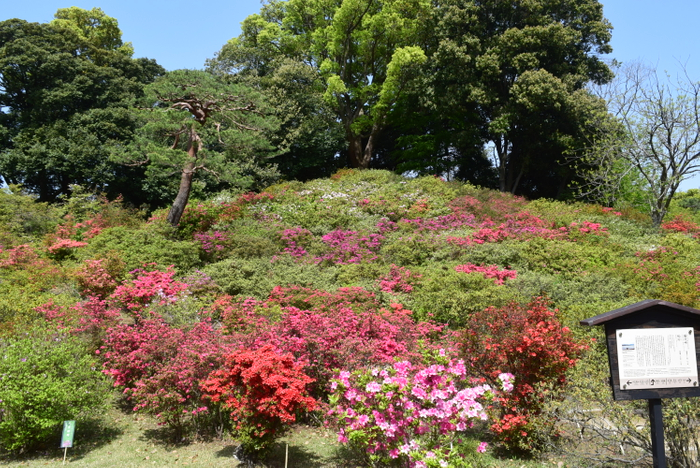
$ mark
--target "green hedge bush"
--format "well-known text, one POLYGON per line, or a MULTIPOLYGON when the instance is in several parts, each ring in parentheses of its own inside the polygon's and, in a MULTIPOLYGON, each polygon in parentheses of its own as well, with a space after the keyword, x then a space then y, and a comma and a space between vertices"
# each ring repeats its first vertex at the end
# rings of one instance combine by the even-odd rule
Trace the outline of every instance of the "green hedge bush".
POLYGON ((109 399, 109 386, 94 355, 89 354, 81 341, 66 334, 37 330, 4 339, 0 344, 0 442, 3 450, 14 452, 23 451, 45 444, 58 447, 61 423, 65 420, 79 420, 86 415, 100 413, 109 399))

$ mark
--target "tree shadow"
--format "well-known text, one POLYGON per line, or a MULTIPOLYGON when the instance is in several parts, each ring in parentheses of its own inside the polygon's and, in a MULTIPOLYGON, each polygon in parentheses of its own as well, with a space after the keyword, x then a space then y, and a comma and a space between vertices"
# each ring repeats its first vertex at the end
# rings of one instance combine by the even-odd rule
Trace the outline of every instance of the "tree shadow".
MULTIPOLYGON (((123 434, 123 430, 113 425, 106 424, 103 418, 98 417, 77 420, 74 438, 74 446, 68 449, 68 453, 72 461, 76 461, 82 459, 91 452, 108 444, 118 437, 123 434)), ((63 458, 64 449, 57 448, 61 440, 62 426, 58 426, 54 436, 49 442, 38 445, 28 452, 19 454, 3 453, 0 457, 0 464, 19 461, 55 461, 57 457, 63 458)))
POLYGON ((144 429, 141 437, 140 438, 151 443, 170 449, 174 449, 187 446, 193 443, 193 440, 187 436, 185 431, 180 431, 167 426, 163 426, 158 428, 148 429, 144 429))
POLYGON ((294 467, 315 468, 327 468, 332 467, 336 468, 347 467, 355 467, 360 465, 345 463, 342 457, 325 457, 303 447, 290 445, 287 453, 285 444, 281 442, 277 442, 269 455, 265 459, 259 460, 246 458, 244 450, 242 450, 240 445, 234 444, 228 445, 216 452, 216 457, 227 458, 231 458, 237 461, 243 466, 251 467, 278 468, 284 468, 286 458, 289 466, 294 467))

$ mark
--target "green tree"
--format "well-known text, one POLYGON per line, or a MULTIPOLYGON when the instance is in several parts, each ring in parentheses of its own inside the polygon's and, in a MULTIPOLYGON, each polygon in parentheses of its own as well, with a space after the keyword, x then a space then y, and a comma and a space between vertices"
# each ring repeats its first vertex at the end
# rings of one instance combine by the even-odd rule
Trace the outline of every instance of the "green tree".
POLYGON ((95 34, 75 26, 77 14, 83 11, 90 19, 102 11, 60 10, 55 21, 47 24, 31 23, 17 19, 0 22, 0 173, 8 183, 21 184, 28 190, 37 194, 42 201, 54 201, 59 195, 69 194, 71 184, 77 184, 115 196, 121 192, 138 198, 133 182, 142 176, 137 169, 122 167, 110 162, 108 147, 115 143, 129 141, 136 126, 128 110, 131 101, 142 92, 143 86, 165 71, 153 61, 146 59, 131 59, 129 49, 122 44, 115 20, 101 14, 100 23, 94 23, 95 34), (101 39, 101 28, 107 28, 111 40, 101 39))
MULTIPOLYGON (((279 153, 272 160, 284 176, 291 179, 305 180, 330 176, 341 164, 340 153, 345 149, 343 130, 334 113, 323 99, 324 81, 315 67, 303 61, 301 55, 289 49, 284 53, 279 49, 266 47, 257 40, 260 24, 274 24, 263 19, 258 15, 247 17, 242 26, 243 32, 240 37, 231 39, 218 53, 216 57, 207 62, 207 69, 212 73, 224 75, 240 83, 259 89, 265 96, 273 113, 280 121, 279 129, 270 135, 271 141, 279 148, 279 153)), ((266 13, 272 22, 275 11, 264 7, 261 15, 266 13)))
MULTIPOLYGON (((70 29, 92 46, 92 48, 87 48, 80 52, 92 53, 99 51, 116 51, 128 57, 132 57, 134 50, 130 42, 122 43, 122 34, 116 19, 108 16, 98 7, 91 10, 86 10, 76 7, 58 9, 51 24, 70 29)), ((93 60, 98 61, 94 56, 93 60)))
POLYGON ((418 41, 423 23, 430 11, 430 2, 423 0, 324 0, 313 2, 303 0, 271 1, 264 6, 260 14, 251 16, 244 22, 242 35, 228 43, 219 55, 233 54, 230 49, 238 49, 237 55, 246 59, 240 68, 232 67, 236 72, 251 68, 262 74, 267 74, 277 65, 279 57, 286 57, 311 66, 320 77, 324 100, 342 126, 345 137, 350 167, 368 168, 373 157, 376 143, 387 124, 388 117, 409 80, 426 57, 418 41))
POLYGON ((273 130, 277 123, 267 115, 268 111, 261 95, 251 88, 238 84, 228 83, 225 78, 204 71, 188 70, 178 70, 168 73, 147 87, 142 107, 135 110, 141 125, 136 139, 129 146, 115 147, 112 159, 125 164, 146 167, 146 183, 157 184, 164 180, 169 186, 174 174, 180 174, 179 185, 166 221, 177 227, 190 197, 197 174, 206 174, 208 178, 200 176, 201 182, 211 184, 210 191, 228 187, 239 189, 250 189, 257 183, 268 183, 276 177, 275 168, 264 165, 274 149, 266 137, 266 132, 273 130))
POLYGON ((441 0, 436 10, 434 51, 429 62, 432 77, 431 106, 441 114, 447 114, 447 109, 458 110, 466 120, 477 123, 482 140, 493 153, 494 164, 498 171, 498 186, 501 191, 543 196, 542 188, 557 187, 559 192, 573 173, 562 155, 582 137, 585 126, 587 108, 595 107, 595 99, 584 89, 588 82, 604 83, 612 77, 610 70, 597 55, 611 52, 609 44, 611 26, 603 16, 601 4, 596 0, 541 0, 506 2, 499 0, 441 0), (590 101, 583 107, 580 101, 590 101))

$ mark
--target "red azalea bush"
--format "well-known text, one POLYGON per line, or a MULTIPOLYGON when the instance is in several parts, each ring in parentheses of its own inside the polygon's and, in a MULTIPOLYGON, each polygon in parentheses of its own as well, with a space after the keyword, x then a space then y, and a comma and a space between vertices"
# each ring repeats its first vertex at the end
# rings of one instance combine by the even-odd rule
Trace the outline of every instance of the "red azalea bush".
POLYGON ((500 269, 497 265, 479 266, 469 263, 470 264, 459 265, 455 267, 455 271, 466 273, 481 273, 484 277, 494 279, 495 283, 501 285, 505 282, 506 279, 515 279, 518 273, 514 270, 510 270, 506 268, 500 269))
POLYGON ((133 406, 134 411, 143 411, 154 416, 175 431, 175 435, 181 436, 188 424, 197 434, 219 428, 212 427, 212 415, 200 389, 200 382, 223 364, 223 357, 231 348, 222 335, 206 321, 198 323, 190 329, 174 328, 159 320, 149 319, 134 325, 122 325, 111 328, 100 351, 104 358, 103 372, 113 378, 115 386, 123 388, 124 393, 133 406))
POLYGON ((48 264, 47 260, 41 260, 35 249, 28 244, 22 244, 15 247, 4 250, 0 248, 0 268, 17 269, 27 269, 30 265, 35 266, 36 263, 48 264))
POLYGON ((234 434, 253 454, 264 454, 288 425, 296 421, 297 415, 303 411, 314 411, 317 401, 309 395, 307 388, 314 380, 303 373, 302 367, 295 362, 291 354, 279 354, 270 345, 254 350, 237 350, 226 355, 222 368, 214 371, 202 382, 201 389, 212 402, 220 404, 229 412, 234 425, 234 434))
POLYGON ((547 399, 556 395, 556 391, 562 389, 566 383, 566 371, 574 365, 588 346, 574 337, 571 331, 560 323, 555 310, 550 310, 548 299, 537 297, 525 306, 515 303, 500 309, 488 308, 471 316, 465 329, 462 342, 464 359, 471 364, 474 372, 495 384, 499 374, 506 372, 517 376, 517 385, 512 392, 502 397, 501 406, 504 410, 502 415, 491 428, 508 449, 528 451, 537 450, 545 439, 556 435, 555 421, 551 418, 538 418, 547 399))
POLYGON ((335 369, 357 369, 363 366, 390 363, 396 358, 413 359, 419 357, 421 347, 436 347, 432 343, 445 336, 442 326, 429 322, 414 322, 411 312, 399 304, 393 304, 389 310, 381 308, 372 295, 360 288, 348 288, 332 293, 297 287, 275 288, 268 301, 246 300, 234 301, 230 299, 217 302, 216 314, 220 314, 225 330, 246 347, 256 348, 269 344, 281 352, 291 352, 300 363, 304 365, 305 371, 317 381, 315 391, 321 395, 326 391, 325 385, 331 378, 335 369), (349 297, 357 297, 364 302, 355 303, 354 311, 349 297))
POLYGON ((97 296, 93 296, 84 301, 81 301, 70 307, 66 307, 55 304, 52 300, 35 308, 35 310, 57 329, 67 331, 73 334, 86 336, 94 350, 101 345, 107 329, 117 325, 120 319, 120 311, 113 308, 104 300, 97 296))
POLYGON ((379 286, 382 291, 394 294, 409 293, 413 291, 413 287, 418 283, 422 275, 412 272, 406 268, 392 264, 390 270, 389 274, 378 279, 379 286))
POLYGON ((683 233, 689 234, 694 237, 698 237, 700 234, 700 226, 693 222, 685 218, 681 215, 677 215, 670 221, 661 224, 661 228, 668 231, 683 233))

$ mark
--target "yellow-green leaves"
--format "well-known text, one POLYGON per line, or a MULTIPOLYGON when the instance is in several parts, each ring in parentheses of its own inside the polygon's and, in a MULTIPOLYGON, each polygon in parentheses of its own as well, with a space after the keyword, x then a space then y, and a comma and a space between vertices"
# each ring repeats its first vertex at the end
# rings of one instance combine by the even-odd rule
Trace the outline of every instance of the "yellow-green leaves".
POLYGON ((341 97, 339 96, 347 92, 347 88, 341 78, 337 75, 331 75, 327 81, 327 87, 326 91, 324 95, 324 99, 331 105, 332 105, 335 99, 341 97))
POLYGON ((116 51, 128 57, 132 57, 134 50, 130 42, 124 44, 121 38, 122 34, 116 19, 106 15, 100 8, 94 8, 90 10, 85 10, 78 7, 69 7, 71 8, 58 9, 55 15, 55 19, 50 23, 58 26, 67 28, 77 32, 80 37, 84 39, 96 48, 111 51, 116 51))
POLYGON ((383 86, 379 94, 379 100, 375 108, 375 112, 379 118, 383 118, 389 110, 391 106, 397 99, 410 74, 410 70, 424 63, 427 59, 425 53, 420 47, 414 46, 410 46, 396 49, 390 62, 387 67, 387 75, 383 86))

